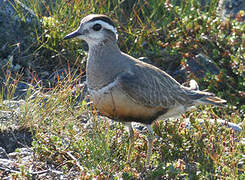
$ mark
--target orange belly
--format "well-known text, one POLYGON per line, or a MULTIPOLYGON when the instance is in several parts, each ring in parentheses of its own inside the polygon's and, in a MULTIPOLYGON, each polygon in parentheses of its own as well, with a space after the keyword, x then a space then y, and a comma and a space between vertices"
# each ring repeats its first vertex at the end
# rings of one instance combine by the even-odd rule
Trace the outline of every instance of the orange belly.
POLYGON ((101 114, 115 120, 122 121, 133 121, 148 124, 152 123, 157 117, 165 113, 167 111, 163 109, 165 108, 159 107, 155 108, 149 107, 147 107, 141 104, 139 104, 135 102, 129 97, 123 93, 123 92, 116 88, 112 88, 110 91, 104 94, 96 93, 91 93, 92 98, 95 105, 101 114))

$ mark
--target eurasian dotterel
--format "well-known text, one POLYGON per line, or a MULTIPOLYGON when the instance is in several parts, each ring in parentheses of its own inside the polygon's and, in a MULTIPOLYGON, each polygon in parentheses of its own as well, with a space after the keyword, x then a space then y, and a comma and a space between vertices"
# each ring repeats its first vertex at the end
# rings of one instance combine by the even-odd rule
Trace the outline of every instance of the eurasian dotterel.
POLYGON ((113 22, 108 16, 99 14, 92 14, 83 18, 77 30, 67 35, 64 39, 68 39, 76 37, 86 41, 89 47, 88 58, 86 70, 86 79, 89 92, 95 106, 101 114, 117 121, 125 122, 129 127, 131 142, 129 150, 128 161, 130 157, 133 138, 133 130, 131 122, 138 122, 146 125, 149 131, 147 156, 146 165, 149 165, 151 155, 153 139, 153 132, 151 125, 156 119, 166 119, 178 116, 187 111, 189 108, 203 104, 212 104, 218 106, 222 106, 226 101, 217 97, 211 93, 197 90, 183 86, 165 72, 154 66, 143 62, 131 56, 120 51, 117 41, 117 31, 113 22))

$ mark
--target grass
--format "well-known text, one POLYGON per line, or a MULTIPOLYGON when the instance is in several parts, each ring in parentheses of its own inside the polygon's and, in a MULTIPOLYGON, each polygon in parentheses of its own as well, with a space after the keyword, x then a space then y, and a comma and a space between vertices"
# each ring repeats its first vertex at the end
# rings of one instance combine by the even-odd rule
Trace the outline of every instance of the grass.
MULTIPOLYGON (((245 73, 244 68, 245 48, 244 39, 245 25, 237 19, 233 20, 226 19, 222 20, 217 15, 217 0, 212 0, 211 5, 201 9, 199 1, 181 1, 180 6, 174 6, 167 1, 159 0, 142 1, 138 0, 131 7, 118 1, 73 1, 57 0, 53 3, 41 2, 36 0, 26 1, 20 1, 31 9, 42 22, 35 29, 37 43, 35 47, 39 55, 38 59, 44 68, 51 72, 62 65, 73 64, 65 78, 58 77, 58 83, 48 88, 46 83, 41 84, 34 75, 27 95, 25 104, 21 106, 18 125, 30 128, 33 133, 34 139, 32 146, 35 158, 39 163, 38 169, 42 169, 47 164, 69 176, 71 172, 77 172, 74 176, 86 179, 117 179, 121 177, 125 179, 155 179, 159 178, 166 179, 244 179, 244 145, 240 142, 244 135, 244 131, 238 134, 231 129, 216 124, 208 124, 209 119, 224 119, 230 122, 240 123, 244 129, 244 116, 245 110, 244 101, 245 73), (223 109, 206 106, 184 114, 180 119, 171 121, 158 121, 153 124, 155 136, 152 159, 152 168, 148 171, 144 170, 147 146, 146 133, 135 132, 136 139, 130 165, 127 164, 128 134, 123 124, 111 121, 103 117, 99 116, 89 99, 79 100, 84 87, 76 87, 84 73, 85 61, 82 65, 77 62, 86 56, 86 44, 79 41, 63 41, 64 36, 78 27, 80 19, 91 13, 103 13, 111 16, 118 26, 119 38, 119 44, 122 50, 136 57, 147 56, 157 65, 164 70, 168 67, 176 68, 177 64, 186 65, 186 61, 200 52, 212 58, 221 69, 221 73, 217 75, 206 75, 202 80, 190 73, 187 77, 196 79, 200 85, 202 90, 206 88, 224 98, 228 101, 228 107, 223 109), (167 52, 172 58, 177 57, 173 65, 169 62, 164 61, 163 51, 167 52), (192 129, 187 129, 184 122, 184 118, 189 118, 192 123, 192 129), (206 120, 203 126, 194 120, 199 118, 206 120)), ((12 98, 18 81, 21 81, 21 76, 11 79, 14 75, 6 71, 6 83, 2 90, 1 101, 12 98)), ((21 174, 12 173, 13 177, 24 178, 31 177, 30 166, 20 167, 21 174)), ((27 16, 17 5, 17 12, 24 21, 27 16)), ((8 110, 7 106, 1 105, 1 110, 8 110)))

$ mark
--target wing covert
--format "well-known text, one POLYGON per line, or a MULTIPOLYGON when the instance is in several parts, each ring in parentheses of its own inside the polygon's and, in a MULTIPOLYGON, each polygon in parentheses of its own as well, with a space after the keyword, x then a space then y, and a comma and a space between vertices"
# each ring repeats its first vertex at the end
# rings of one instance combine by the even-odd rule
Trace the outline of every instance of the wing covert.
POLYGON ((135 102, 139 104, 143 104, 149 107, 161 107, 168 108, 175 105, 177 103, 187 103, 188 99, 189 99, 184 89, 182 89, 180 84, 170 76, 166 73, 156 68, 149 67, 141 64, 136 64, 130 72, 125 72, 121 73, 118 77, 119 86, 123 92, 131 98, 135 102))

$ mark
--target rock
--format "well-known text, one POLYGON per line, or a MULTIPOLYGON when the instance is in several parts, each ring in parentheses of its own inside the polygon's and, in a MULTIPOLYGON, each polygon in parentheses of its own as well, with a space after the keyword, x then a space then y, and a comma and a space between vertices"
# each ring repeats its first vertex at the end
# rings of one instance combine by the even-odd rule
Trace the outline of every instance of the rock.
MULTIPOLYGON (((34 50, 29 47, 33 47, 33 43, 35 42, 34 26, 39 22, 37 18, 32 11, 23 5, 20 1, 6 0, 0 0, 0 32, 1 36, 0 41, 0 88, 2 91, 4 99, 7 97, 7 91, 8 87, 12 80, 11 78, 8 80, 9 84, 4 86, 7 80, 6 74, 9 74, 5 71, 11 71, 12 78, 17 73, 21 71, 22 68, 30 66, 28 64, 32 59, 26 60, 28 59, 24 57, 32 56, 32 50, 34 50), (25 21, 23 21, 18 15, 19 12, 25 14, 25 21), (19 3, 17 8, 16 3, 19 3), (15 9, 18 9, 18 14, 15 9)), ((25 86, 21 83, 19 83, 16 89, 14 96, 22 96, 23 94, 22 87, 25 86)))
POLYGON ((220 13, 223 18, 228 17, 235 18, 240 21, 245 21, 245 13, 244 15, 245 7, 245 1, 243 0, 220 0, 219 5, 220 13), (243 11, 243 15, 241 18, 239 14, 241 12, 239 11, 243 11))
MULTIPOLYGON (((17 71, 28 62, 25 60, 20 61, 19 57, 25 55, 24 53, 23 55, 24 50, 28 49, 35 39, 35 36, 33 32, 33 25, 36 25, 38 21, 34 20, 35 16, 31 13, 30 12, 31 10, 27 8, 24 8, 23 4, 19 2, 19 7, 23 7, 18 9, 19 13, 25 13, 25 22, 20 19, 22 18, 20 18, 15 10, 16 6, 15 2, 17 2, 18 1, 6 0, 0 0, 0 25, 1 23, 0 30, 1 37, 0 40, 0 58, 6 58, 11 55, 13 58, 13 65, 19 64, 15 67, 16 72, 17 71)), ((29 50, 26 53, 30 54, 29 50)))
MULTIPOLYGON (((197 62, 199 67, 203 69, 204 72, 205 70, 205 75, 208 71, 208 73, 218 75, 220 72, 220 70, 218 66, 210 59, 202 54, 198 54, 195 58, 194 60, 197 62)), ((195 67, 191 66, 191 62, 190 64, 190 68, 194 69, 193 70, 194 72, 195 67)), ((197 72, 196 73, 197 75, 197 72)))
POLYGON ((1 157, 0 162, 0 166, 3 167, 11 167, 11 166, 14 162, 12 160, 6 159, 2 159, 1 157))
POLYGON ((22 128, 20 129, 16 128, 13 130, 5 130, 0 132, 0 147, 4 148, 5 149, 7 153, 14 152, 17 148, 21 148, 24 146, 31 146, 32 141, 32 139, 33 141, 31 132, 27 129, 22 128))
MULTIPOLYGON (((227 126, 225 127, 231 128, 235 131, 237 132, 241 132, 242 130, 242 128, 238 125, 234 123, 228 122, 224 120, 220 119, 209 119, 208 122, 212 124, 216 123, 222 126, 227 126)), ((185 120, 186 128, 190 129, 192 126, 190 121, 189 118, 186 118, 185 120)), ((205 121, 202 119, 196 119, 196 121, 198 121, 201 126, 205 121)))
POLYGON ((188 74, 192 74, 196 76, 198 78, 203 78, 207 73, 215 75, 217 75, 220 73, 220 69, 215 63, 215 62, 210 59, 202 54, 198 54, 195 58, 187 59, 187 60, 186 64, 182 65, 181 65, 180 69, 178 69, 171 74, 182 83, 187 81, 187 76, 188 74))
MULTIPOLYGON (((20 111, 20 106, 24 104, 26 102, 22 100, 17 101, 11 100, 4 100, 0 105, 0 109, 8 109, 6 110, 0 110, 0 123, 2 126, 2 127, 6 126, 7 127, 16 127, 18 123, 19 117, 21 116, 20 111)), ((1 130, 0 132, 0 137, 1 135, 1 130)), ((0 143, 0 148, 1 146, 1 141, 0 143)))
POLYGON ((4 125, 8 126, 9 124, 13 125, 14 124, 13 121, 15 121, 16 123, 17 117, 16 112, 8 111, 0 111, 0 122, 2 126, 4 125))
POLYGON ((18 159, 19 157, 23 158, 27 156, 31 156, 32 152, 30 148, 20 148, 18 149, 14 152, 9 153, 8 156, 10 159, 15 160, 13 159, 18 159))
POLYGON ((8 159, 8 156, 4 148, 0 147, 0 159, 8 159))
MULTIPOLYGON (((30 162, 34 160, 32 159, 33 155, 33 151, 32 153, 31 149, 25 148, 21 148, 16 151, 17 152, 9 153, 6 158, 1 158, 0 156, 0 167, 2 171, 1 170, 0 176, 1 180, 4 176, 4 179, 12 179, 13 176, 9 175, 9 173, 21 174, 22 173, 21 168, 21 166, 23 171, 23 168, 26 168, 26 166, 30 166, 30 162)), ((30 173, 32 172, 27 172, 30 173)))
POLYGON ((0 106, 3 106, 7 107, 9 110, 14 110, 18 109, 21 105, 25 104, 25 101, 23 100, 16 101, 14 100, 4 100, 2 104, 2 105, 0 103, 0 106))

